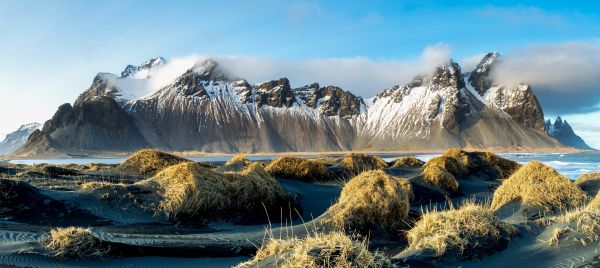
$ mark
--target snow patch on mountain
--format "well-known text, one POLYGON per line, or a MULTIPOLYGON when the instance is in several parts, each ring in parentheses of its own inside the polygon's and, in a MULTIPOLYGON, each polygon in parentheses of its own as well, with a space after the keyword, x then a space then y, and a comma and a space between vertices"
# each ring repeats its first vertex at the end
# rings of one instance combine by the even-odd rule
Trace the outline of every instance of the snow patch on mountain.
POLYGON ((4 139, 0 144, 0 154, 7 154, 13 152, 27 142, 28 136, 36 130, 40 129, 42 125, 39 123, 30 123, 26 124, 20 126, 17 130, 6 135, 4 139))

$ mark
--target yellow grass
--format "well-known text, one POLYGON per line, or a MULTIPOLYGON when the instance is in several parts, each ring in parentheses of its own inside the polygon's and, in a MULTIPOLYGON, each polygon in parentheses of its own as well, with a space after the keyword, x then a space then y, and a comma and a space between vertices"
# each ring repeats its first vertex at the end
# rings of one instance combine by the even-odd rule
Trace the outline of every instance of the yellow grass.
POLYGON ((519 201, 524 204, 542 209, 547 212, 573 208, 583 205, 587 198, 584 192, 579 189, 565 177, 557 172, 553 169, 539 162, 535 161, 522 167, 509 178, 503 182, 494 193, 491 208, 495 210, 500 208, 504 205, 513 201, 519 201))
POLYGON ((412 185, 408 179, 404 178, 397 178, 398 182, 400 183, 402 188, 403 188, 404 192, 408 194, 408 196, 409 200, 413 200, 414 196, 413 188, 412 185))
MULTIPOLYGON (((476 171, 483 169, 488 168, 495 172, 495 179, 506 179, 520 167, 519 163, 500 157, 492 152, 467 152, 461 149, 454 148, 445 152, 442 157, 450 157, 459 161, 464 168, 458 167, 457 173, 453 172, 452 170, 448 169, 454 176, 464 176, 469 170, 476 171)), ((450 168, 454 168, 455 164, 448 167, 450 168)))
POLYGON ((302 158, 286 157, 282 157, 273 161, 266 167, 266 171, 276 177, 280 177, 304 181, 324 181, 332 179, 332 175, 327 169, 325 163, 315 160, 302 158))
POLYGON ((462 258, 470 258, 469 254, 478 255, 478 253, 486 252, 494 249, 502 239, 508 238, 516 233, 516 228, 497 219, 492 211, 478 204, 472 202, 468 202, 457 209, 453 207, 445 211, 431 211, 425 212, 422 216, 406 234, 409 244, 407 250, 426 251, 431 251, 437 256, 455 253, 462 258))
POLYGON ((182 163, 167 168, 158 173, 153 178, 137 183, 144 185, 157 188, 157 192, 161 197, 158 209, 172 219, 192 219, 197 218, 206 219, 217 218, 234 213, 246 212, 250 209, 260 209, 264 203, 268 208, 286 197, 284 190, 277 181, 266 173, 260 164, 256 163, 252 164, 240 173, 219 173, 201 166, 195 163, 182 163))
POLYGON ((186 159, 162 152, 156 150, 148 149, 144 149, 139 151, 138 151, 133 154, 121 164, 118 168, 120 170, 138 175, 145 175, 152 174, 165 168, 179 163, 186 162, 192 162, 186 159))
POLYGON ((594 172, 583 174, 575 181, 575 185, 587 193, 591 195, 595 195, 599 192, 600 188, 600 171, 596 171, 598 172, 594 172))
POLYGON ((366 154, 362 153, 351 153, 344 156, 339 162, 339 166, 343 167, 346 171, 352 175, 356 175, 362 172, 372 170, 376 170, 383 169, 388 167, 388 163, 380 157, 376 156, 370 156, 366 154))
POLYGON ((457 159, 453 157, 447 156, 441 156, 430 159, 424 166, 424 170, 431 166, 438 166, 452 174, 454 176, 458 178, 462 177, 468 173, 466 166, 462 162, 457 159))
POLYGON ((509 177, 521 167, 521 165, 514 161, 503 158, 496 155, 490 152, 484 152, 482 153, 478 153, 479 158, 483 163, 483 164, 488 166, 495 170, 498 176, 497 180, 498 179, 505 179, 509 177))
POLYGON ((250 164, 252 162, 244 155, 234 155, 230 160, 225 163, 226 166, 238 164, 241 164, 245 166, 250 164))
POLYGON ((414 157, 400 157, 393 160, 391 166, 394 167, 421 167, 426 163, 414 157))
POLYGON ((53 253, 54 257, 61 259, 73 258, 80 259, 99 258, 106 257, 110 250, 109 246, 102 245, 102 242, 99 238, 95 237, 89 229, 77 227, 69 227, 65 228, 55 228, 50 231, 50 236, 41 240, 41 243, 44 248, 53 253))
POLYGON ((329 210, 331 217, 331 223, 338 227, 353 230, 364 233, 374 229, 379 229, 391 233, 396 233, 405 225, 409 207, 409 199, 411 194, 404 179, 397 179, 380 170, 364 172, 351 179, 343 188, 338 201, 329 210))
POLYGON ((261 262, 271 257, 274 263, 270 267, 295 268, 318 268, 322 267, 339 268, 362 267, 368 268, 383 267, 390 267, 390 260, 377 253, 369 252, 366 241, 356 241, 347 236, 342 232, 332 232, 327 234, 321 233, 316 233, 302 239, 293 237, 285 239, 269 239, 259 248, 256 254, 250 261, 239 264, 237 268, 256 267, 263 267, 261 262))
POLYGON ((424 169, 422 178, 426 183, 430 184, 435 188, 445 191, 450 192, 458 192, 460 187, 459 183, 456 179, 454 175, 449 172, 441 166, 436 164, 426 164, 424 169))

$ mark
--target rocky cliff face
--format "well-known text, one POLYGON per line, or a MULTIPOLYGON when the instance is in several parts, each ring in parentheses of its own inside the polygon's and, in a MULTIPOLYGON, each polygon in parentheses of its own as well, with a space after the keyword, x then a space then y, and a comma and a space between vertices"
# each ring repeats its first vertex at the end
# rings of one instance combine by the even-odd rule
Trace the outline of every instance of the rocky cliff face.
POLYGON ((464 75, 458 64, 452 62, 438 67, 433 73, 417 77, 407 84, 384 90, 366 104, 364 100, 341 88, 334 86, 322 86, 317 83, 294 88, 286 77, 253 85, 221 68, 217 62, 210 60, 199 62, 168 85, 150 94, 132 94, 126 86, 132 83, 142 83, 149 77, 138 72, 146 70, 151 75, 153 68, 160 68, 165 59, 150 61, 138 66, 128 66, 120 77, 108 74, 99 74, 88 89, 76 100, 73 107, 64 104, 42 130, 31 135, 27 143, 18 153, 23 155, 59 151, 128 151, 143 147, 153 147, 169 150, 194 150, 212 152, 262 152, 295 151, 441 149, 452 147, 546 147, 563 146, 538 128, 538 117, 542 112, 530 87, 496 86, 489 74, 494 62, 489 55, 473 73, 464 75))
POLYGON ((494 106, 499 108, 511 116, 515 121, 528 128, 532 128, 540 131, 544 131, 544 118, 543 111, 534 93, 530 86, 525 84, 511 85, 502 85, 493 80, 493 69, 501 60, 500 54, 494 52, 486 54, 474 71, 467 75, 468 85, 482 97, 488 106, 494 106))
POLYGON ((358 123, 359 135, 356 146, 360 148, 380 148, 391 147, 395 149, 440 149, 454 147, 548 147, 556 146, 556 142, 541 132, 522 126, 516 122, 509 116, 495 107, 489 106, 477 91, 467 88, 460 66, 454 62, 438 67, 432 75, 417 77, 406 85, 398 86, 385 90, 373 99, 373 103, 358 123))
POLYGON ((28 138, 33 132, 41 127, 41 124, 37 123, 31 123, 29 124, 21 125, 17 130, 7 134, 5 138, 0 143, 0 155, 7 154, 11 153, 16 150, 22 146, 26 143, 28 138))
POLYGON ((177 150, 223 151, 227 152, 292 151, 349 150, 355 135, 351 122, 353 118, 364 106, 362 99, 340 89, 315 88, 305 87, 293 89, 286 78, 266 82, 256 85, 250 85, 246 80, 239 80, 223 72, 214 61, 207 61, 195 67, 202 72, 191 70, 180 77, 170 85, 145 98, 130 102, 123 108, 141 124, 142 132, 152 146, 177 150), (351 103, 360 107, 351 105, 342 107, 341 103, 351 103))
POLYGON ((63 104, 49 121, 45 123, 41 131, 37 130, 30 136, 26 144, 14 153, 30 155, 60 152, 77 152, 116 151, 131 151, 146 146, 146 142, 140 133, 132 117, 124 111, 114 99, 107 97, 93 97, 80 102, 73 106, 69 104, 63 104))
POLYGON ((562 121, 561 117, 558 117, 553 124, 550 119, 545 122, 545 128, 548 134, 557 139, 561 143, 567 146, 587 150, 591 150, 592 148, 588 146, 582 138, 575 134, 574 130, 571 127, 566 120, 562 121))

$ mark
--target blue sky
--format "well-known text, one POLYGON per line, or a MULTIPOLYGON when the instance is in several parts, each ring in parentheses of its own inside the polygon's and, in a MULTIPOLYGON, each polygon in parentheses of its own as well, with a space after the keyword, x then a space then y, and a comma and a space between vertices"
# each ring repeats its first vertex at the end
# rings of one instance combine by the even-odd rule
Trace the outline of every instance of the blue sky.
MULTIPOLYGON (((551 46, 550 51, 575 53, 581 49, 573 43, 586 45, 586 51, 600 52, 600 1, 426 1, 321 1, 46 1, 13 1, 1 0, 0 5, 0 57, 4 64, 0 65, 0 133, 8 133, 22 123, 47 120, 60 104, 73 101, 90 83, 96 72, 119 72, 128 64, 140 63, 159 54, 169 59, 191 55, 262 57, 281 60, 286 64, 318 59, 365 59, 376 62, 415 62, 427 47, 442 47, 455 61, 471 62, 485 52, 496 51, 509 55, 528 55, 528 49, 551 46)), ((600 97, 589 93, 592 82, 578 87, 589 95, 573 100, 573 105, 560 103, 562 95, 577 95, 577 91, 544 94, 545 87, 554 87, 540 82, 541 99, 548 116, 561 114, 575 125, 593 145, 600 147, 596 122, 599 114, 589 101, 600 101, 600 97), (586 107, 571 110, 570 106, 586 107)), ((375 94, 383 88, 357 90, 365 97, 375 94)), ((587 65, 594 76, 596 60, 587 65)), ((397 83, 403 82, 404 76, 399 74, 397 83)), ((353 84, 348 82, 345 87, 352 91, 353 84)))

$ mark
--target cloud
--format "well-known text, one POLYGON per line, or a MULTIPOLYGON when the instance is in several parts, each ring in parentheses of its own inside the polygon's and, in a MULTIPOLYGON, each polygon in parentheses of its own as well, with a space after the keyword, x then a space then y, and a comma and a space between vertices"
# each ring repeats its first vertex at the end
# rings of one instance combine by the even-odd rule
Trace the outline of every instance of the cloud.
POLYGON ((459 63, 463 72, 469 72, 475 69, 482 59, 486 54, 487 53, 481 53, 469 56, 468 56, 461 59, 459 63))
POLYGON ((493 74, 496 80, 501 84, 508 84, 524 82, 532 85, 545 111, 551 114, 562 114, 583 113, 598 110, 600 99, 600 42, 567 42, 562 44, 544 45, 534 45, 526 47, 505 55, 493 74))
POLYGON ((149 73, 150 77, 147 81, 143 80, 124 79, 119 82, 125 95, 136 97, 147 95, 171 83, 179 76, 199 62, 211 58, 218 62, 224 69, 230 71, 234 76, 243 78, 252 83, 259 83, 270 80, 287 77, 294 88, 315 82, 325 85, 336 85, 364 97, 371 97, 386 88, 405 83, 417 75, 431 72, 435 66, 449 61, 450 49, 447 45, 438 44, 425 48, 419 57, 401 60, 374 60, 364 57, 315 59, 301 60, 246 56, 215 56, 191 55, 170 60, 164 66, 149 73))
POLYGON ((215 59, 234 74, 247 80, 252 83, 257 83, 282 77, 287 77, 293 86, 297 87, 316 82, 325 85, 336 85, 364 97, 371 97, 383 90, 398 84, 406 83, 417 75, 431 72, 435 66, 449 61, 450 48, 442 44, 426 47, 420 57, 402 60, 373 60, 365 57, 335 58, 300 60, 279 59, 262 57, 215 57, 215 59))

